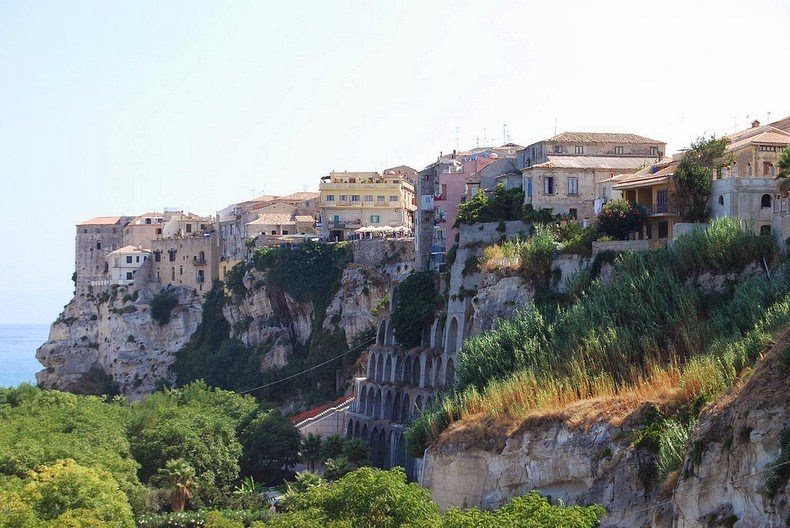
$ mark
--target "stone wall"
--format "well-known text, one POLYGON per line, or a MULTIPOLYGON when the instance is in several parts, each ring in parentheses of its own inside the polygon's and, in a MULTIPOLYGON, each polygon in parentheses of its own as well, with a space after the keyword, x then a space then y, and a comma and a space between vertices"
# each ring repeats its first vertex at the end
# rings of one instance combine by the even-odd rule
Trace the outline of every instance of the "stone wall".
POLYGON ((374 267, 384 266, 399 263, 411 263, 413 269, 415 258, 415 240, 411 237, 406 238, 390 239, 374 239, 354 240, 350 242, 352 246, 353 256, 353 262, 361 266, 374 267))

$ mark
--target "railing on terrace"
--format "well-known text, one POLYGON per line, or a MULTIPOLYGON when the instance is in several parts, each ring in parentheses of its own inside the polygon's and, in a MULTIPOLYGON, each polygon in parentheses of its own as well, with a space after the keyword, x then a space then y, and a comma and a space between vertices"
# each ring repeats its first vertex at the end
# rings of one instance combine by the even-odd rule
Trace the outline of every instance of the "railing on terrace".
POLYGON ((773 201, 773 212, 778 215, 782 215, 790 213, 790 197, 785 197, 781 198, 778 198, 773 201))

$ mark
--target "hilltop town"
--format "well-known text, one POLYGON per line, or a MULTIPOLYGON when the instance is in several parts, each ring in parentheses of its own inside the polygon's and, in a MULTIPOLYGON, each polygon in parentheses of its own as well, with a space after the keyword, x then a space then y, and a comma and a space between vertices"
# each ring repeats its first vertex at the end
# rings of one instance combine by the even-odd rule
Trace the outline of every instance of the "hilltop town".
MULTIPOLYGON (((767 337, 748 364, 780 354, 772 343, 786 341, 781 317, 762 323, 764 315, 785 301, 783 256, 790 233, 790 117, 716 138, 702 139, 679 153, 668 153, 664 141, 628 132, 565 132, 524 146, 513 143, 441 154, 421 171, 404 165, 377 172, 334 172, 316 179, 318 191, 248 199, 206 216, 178 210, 92 218, 76 225, 75 295, 36 356, 46 368, 36 376, 42 387, 98 394, 110 389, 137 400, 165 385, 181 385, 197 379, 273 401, 304 435, 356 437, 369 447, 371 464, 385 468, 403 466, 408 477, 427 486, 440 506, 497 507, 533 488, 570 503, 602 503, 608 510, 604 526, 639 526, 681 517, 755 519, 769 509, 781 517, 790 509, 750 484, 728 492, 724 510, 687 476, 696 471, 723 485, 775 460, 788 406, 732 376, 711 392, 694 392, 678 364, 709 350, 716 328, 739 328, 718 344, 723 351, 758 328, 767 337), (664 432, 672 419, 688 428, 684 446, 710 438, 715 417, 748 407, 749 398, 765 398, 763 412, 740 418, 747 440, 740 449, 750 464, 727 466, 723 439, 705 456, 689 451, 669 469, 657 466, 658 454, 632 439, 651 427, 645 416, 654 411, 664 432), (752 312, 737 304, 742 283, 761 292, 752 312), (569 384, 546 395, 548 372, 569 384), (605 409, 584 402, 623 398, 605 409), (716 400, 734 386, 740 391, 730 401, 716 400), (650 380, 665 372, 663 392, 650 380), (591 309, 596 299, 616 299, 591 309), (532 387, 529 397, 513 395, 532 387), (579 372, 593 372, 582 383, 579 372)), ((753 380, 781 393, 787 382, 756 366, 753 380)))

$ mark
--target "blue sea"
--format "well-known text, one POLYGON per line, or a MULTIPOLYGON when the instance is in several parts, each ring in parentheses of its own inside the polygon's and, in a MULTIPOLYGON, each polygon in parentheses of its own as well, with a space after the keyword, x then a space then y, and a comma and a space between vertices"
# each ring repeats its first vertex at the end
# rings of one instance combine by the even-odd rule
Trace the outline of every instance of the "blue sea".
POLYGON ((35 373, 43 368, 41 364, 35 358, 36 349, 48 339, 49 325, 43 324, 26 324, 20 325, 0 324, 0 387, 16 386, 24 382, 35 383, 35 373))

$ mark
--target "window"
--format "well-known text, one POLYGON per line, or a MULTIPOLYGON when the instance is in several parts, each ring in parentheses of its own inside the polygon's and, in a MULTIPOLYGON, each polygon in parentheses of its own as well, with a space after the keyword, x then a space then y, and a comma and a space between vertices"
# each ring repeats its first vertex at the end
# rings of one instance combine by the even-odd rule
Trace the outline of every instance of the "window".
POLYGON ((340 222, 340 218, 339 215, 334 215, 333 218, 333 222, 338 223, 340 222))
POLYGON ((325 200, 329 202, 333 202, 335 200, 335 196, 333 195, 327 195, 325 199, 325 200))
POLYGON ((339 195, 340 202, 341 201, 347 201, 348 198, 347 195, 339 195))
POLYGON ((761 198, 761 208, 770 208, 772 200, 771 195, 767 194, 763 194, 761 198))
POLYGON ((578 178, 574 177, 570 177, 569 179, 568 177, 568 194, 571 195, 578 195, 578 178))
POLYGON ((668 192, 667 188, 662 190, 657 191, 656 196, 656 213, 664 213, 668 212, 668 192))
POLYGON ((569 211, 569 216, 571 216, 575 221, 578 217, 578 213, 576 208, 570 208, 569 211))
POLYGON ((769 162, 763 162, 763 176, 772 176, 772 164, 769 162))
POLYGON ((392 202, 397 202, 398 200, 398 196, 396 195, 390 195, 389 197, 389 201, 392 202))
POLYGON ((282 234, 284 235, 288 235, 289 233, 289 231, 287 230, 283 230, 282 234))
POLYGON ((192 224, 188 224, 190 223, 186 224, 186 231, 187 233, 191 233, 192 231, 192 224))
POLYGON ((370 222, 372 223, 376 223, 376 224, 380 222, 380 215, 371 215, 370 218, 370 222))
POLYGON ((720 195, 718 198, 718 204, 722 206, 724 205, 724 200, 723 195, 720 195))
POLYGON ((620 155, 624 154, 623 153, 623 147, 621 146, 616 146, 614 150, 615 154, 620 155))
POLYGON ((368 202, 372 202, 373 200, 373 195, 365 195, 364 197, 364 201, 368 202))
POLYGON ((109 266, 107 262, 105 262, 104 265, 104 273, 107 273, 109 270, 109 266))
POLYGON ((760 228, 760 235, 766 236, 771 234, 771 226, 769 225, 762 225, 760 228))
POLYGON ((386 199, 384 195, 377 195, 376 199, 377 201, 382 202, 386 199))
POLYGON ((157 228, 156 230, 156 234, 159 235, 163 234, 162 233, 162 229, 161 228, 157 228))
POLYGON ((172 267, 171 270, 171 277, 172 275, 171 281, 175 281, 175 267, 172 267))
POLYGON ((160 262, 161 260, 161 253, 160 251, 156 251, 155 250, 154 255, 155 262, 160 262))
POLYGON ((126 280, 132 280, 133 278, 133 272, 126 272, 126 280))
POLYGON ((179 275, 183 275, 183 266, 179 266, 179 275))
POLYGON ((543 184, 544 182, 544 194, 549 195, 553 195, 554 193, 554 178, 552 177, 544 177, 543 184))
POLYGON ((96 245, 96 249, 99 250, 101 249, 101 242, 97 241, 96 245))
POLYGON ((271 235, 275 235, 277 234, 276 230, 271 230, 271 235))
POLYGON ((126 262, 127 264, 131 264, 132 262, 132 256, 126 256, 126 262))
POLYGON ((145 224, 150 225, 152 223, 151 218, 146 218, 145 220, 145 224))
POLYGON ((583 146, 577 145, 574 148, 575 154, 583 154, 583 146))
POLYGON ((360 200, 360 195, 352 195, 351 198, 352 203, 358 203, 360 200))
POLYGON ((561 154, 562 153, 562 149, 561 145, 557 145, 553 146, 553 153, 557 154, 561 154))
POLYGON ((653 156, 658 156, 658 147, 652 146, 654 147, 650 147, 650 155, 653 156))
POLYGON ((664 238, 668 238, 668 222, 666 221, 660 221, 662 222, 658 222, 658 238, 660 239, 664 238))
POLYGON ((136 262, 139 263, 140 261, 140 257, 138 256, 136 256, 136 262))

